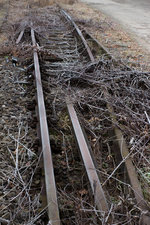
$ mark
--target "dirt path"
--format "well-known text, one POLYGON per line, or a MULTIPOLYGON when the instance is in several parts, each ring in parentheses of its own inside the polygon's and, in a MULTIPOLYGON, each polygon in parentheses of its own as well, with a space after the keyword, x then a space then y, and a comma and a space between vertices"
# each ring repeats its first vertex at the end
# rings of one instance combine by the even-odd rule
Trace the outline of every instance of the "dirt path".
POLYGON ((137 0, 133 1, 129 0, 121 0, 123 1, 117 0, 82 0, 82 2, 88 3, 92 7, 97 9, 103 12, 111 17, 121 24, 126 30, 131 32, 134 36, 137 41, 146 49, 150 50, 150 36, 149 32, 150 28, 150 16, 149 12, 150 6, 150 2, 146 0, 140 1, 142 0, 137 0))

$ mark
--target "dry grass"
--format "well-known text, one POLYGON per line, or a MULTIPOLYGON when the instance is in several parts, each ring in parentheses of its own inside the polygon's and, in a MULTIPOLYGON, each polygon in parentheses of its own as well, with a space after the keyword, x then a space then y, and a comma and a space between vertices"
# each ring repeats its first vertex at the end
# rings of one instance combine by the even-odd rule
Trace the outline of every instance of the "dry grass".
POLYGON ((7 1, 8 0, 0 0, 0 9, 4 6, 6 5, 7 1))
MULTIPOLYGON (((7 13, 7 7, 8 5, 6 0, 0 0, 0 29, 4 21, 5 17, 7 13)), ((5 35, 1 34, 0 37, 0 43, 2 43, 6 40, 5 35)))
POLYGON ((71 5, 77 2, 77 0, 32 0, 34 1, 29 1, 31 6, 34 6, 43 7, 55 4, 67 4, 71 5))

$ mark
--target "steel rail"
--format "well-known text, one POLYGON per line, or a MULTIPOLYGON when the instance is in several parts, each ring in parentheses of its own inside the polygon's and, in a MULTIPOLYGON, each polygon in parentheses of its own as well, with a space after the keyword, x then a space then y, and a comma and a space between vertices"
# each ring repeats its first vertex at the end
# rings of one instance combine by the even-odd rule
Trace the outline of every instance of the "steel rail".
MULTIPOLYGON (((134 166, 130 157, 130 154, 125 140, 121 131, 121 130, 116 127, 115 127, 114 131, 117 138, 117 140, 120 150, 121 155, 123 160, 126 159, 125 162, 125 163, 127 170, 128 175, 133 189, 137 204, 141 207, 141 208, 146 209, 148 208, 146 203, 144 200, 144 198, 139 180, 134 166)), ((107 103, 107 107, 111 117, 112 122, 115 124, 117 124, 117 120, 112 106, 111 105, 107 103)), ((100 48, 104 48, 105 53, 111 57, 116 63, 118 61, 110 54, 108 50, 101 45, 97 40, 94 39, 94 41, 96 41, 96 44, 99 45, 100 48)), ((102 87, 105 99, 110 95, 107 90, 106 87, 102 87)), ((92 39, 93 37, 87 33, 92 39)))
POLYGON ((64 15, 67 19, 72 24, 76 31, 78 35, 81 39, 84 44, 86 50, 87 50, 89 57, 92 62, 95 61, 94 58, 94 57, 85 39, 81 31, 72 19, 71 16, 66 13, 65 10, 61 10, 64 15))
MULTIPOLYGON (((114 129, 118 144, 120 149, 121 155, 123 160, 125 160, 125 163, 127 170, 131 185, 134 192, 135 198, 138 205, 139 206, 142 208, 147 208, 147 205, 145 203, 144 198, 141 187, 136 171, 131 159, 129 150, 128 150, 126 142, 121 131, 121 130, 116 127, 114 129)), ((107 102, 107 107, 111 117, 113 124, 117 124, 117 120, 115 115, 114 112, 113 107, 109 104, 107 102)), ((108 96, 108 92, 106 89, 105 92, 106 90, 105 97, 108 96)))
POLYGON ((35 75, 37 92, 38 108, 40 122, 40 126, 42 145, 42 150, 44 163, 45 179, 46 186, 47 204, 48 209, 49 223, 52 225, 60 225, 60 220, 58 207, 57 198, 56 187, 54 175, 54 171, 53 166, 51 149, 50 144, 48 127, 46 113, 42 86, 40 69, 38 55, 36 47, 36 41, 34 31, 35 30, 31 29, 32 45, 33 43, 34 51, 33 53, 34 59, 35 75))
MULTIPOLYGON (((74 132, 81 154, 85 167, 89 180, 91 187, 92 192, 93 194, 95 207, 96 205, 98 209, 101 213, 103 216, 107 211, 108 213, 109 209, 107 201, 102 187, 100 182, 98 174, 92 159, 88 145, 86 141, 80 125, 79 120, 75 111, 73 104, 71 104, 70 100, 66 99, 66 103, 71 121, 73 126, 74 132)), ((71 56, 72 61, 74 57, 75 56, 71 56)), ((66 57, 70 57, 69 53, 66 57)), ((55 71, 58 72, 58 70, 55 71)))
MULTIPOLYGON (((141 214, 141 219, 142 223, 139 225, 149 225, 150 223, 150 216, 149 212, 150 210, 149 206, 146 202, 144 198, 144 197, 140 183, 134 166, 131 158, 131 154, 130 153, 123 135, 121 131, 121 130, 116 127, 114 129, 116 137, 120 150, 121 155, 126 167, 127 171, 131 186, 132 186, 132 190, 134 193, 135 199, 138 207, 141 208, 142 213, 141 214)), ((111 117, 112 123, 117 124, 117 119, 114 113, 114 111, 113 107, 109 104, 107 102, 107 107, 111 117)), ((108 91, 106 89, 106 93, 104 90, 105 98, 109 95, 108 91)))
MULTIPOLYGON (((86 170, 90 183, 94 198, 95 205, 97 206, 97 207, 101 212, 103 214, 109 211, 109 207, 101 184, 92 158, 90 152, 89 148, 84 136, 80 123, 73 105, 70 100, 69 97, 66 101, 67 106, 70 118, 74 131, 78 144, 81 154, 86 170)), ((93 62, 94 60, 94 58, 88 45, 80 30, 68 14, 63 10, 62 11, 63 13, 68 20, 72 23, 74 27, 81 39, 85 46, 85 48, 87 51, 89 55, 90 60, 93 62)))
MULTIPOLYGON (((85 39, 88 43, 88 39, 89 41, 93 41, 93 43, 102 51, 105 56, 106 56, 110 59, 112 59, 114 63, 118 63, 118 62, 122 64, 123 66, 129 70, 130 70, 132 69, 121 61, 118 61, 109 51, 106 47, 104 47, 102 43, 93 37, 93 35, 92 35, 88 32, 85 30, 82 31, 82 32, 85 39)), ((95 48, 94 49, 95 51, 95 48)))
POLYGON ((68 111, 69 113, 70 119, 72 123, 74 131, 78 144, 81 154, 86 170, 91 186, 91 187, 94 197, 95 204, 97 207, 101 212, 103 214, 109 210, 108 204, 102 187, 96 170, 95 166, 90 153, 88 145, 86 141, 81 127, 76 112, 72 103, 71 103, 68 98, 66 102, 67 104, 68 111))
MULTIPOLYGON (((51 151, 49 138, 48 125, 47 127, 46 112, 44 102, 43 90, 42 87, 40 70, 38 56, 36 48, 36 42, 34 32, 31 28, 31 35, 32 41, 34 48, 34 59, 35 73, 37 92, 38 104, 38 108, 40 120, 40 125, 42 144, 42 149, 44 161, 45 178, 46 188, 47 199, 48 209, 49 221, 51 225, 58 225, 62 224, 60 222, 58 206, 57 200, 56 189, 53 167, 51 151)), ((24 30, 22 31, 21 31, 16 41, 16 44, 19 44, 24 34, 24 30)))
POLYGON ((112 59, 116 61, 117 61, 114 56, 111 55, 111 53, 109 53, 108 49, 103 46, 102 43, 101 43, 96 39, 89 33, 85 30, 83 30, 82 33, 86 41, 89 40, 89 41, 93 41, 95 44, 97 46, 101 49, 103 53, 101 53, 112 59))
MULTIPOLYGON (((115 132, 120 151, 122 158, 125 162, 125 163, 132 188, 138 206, 141 207, 142 210, 149 210, 149 208, 144 199, 144 198, 141 187, 136 171, 129 153, 129 151, 122 133, 119 128, 115 127, 115 132)), ((81 38, 85 47, 87 50, 87 52, 92 63, 96 62, 95 61, 95 59, 89 47, 87 42, 82 33, 78 27, 69 15, 63 10, 62 11, 67 19, 71 22, 73 27, 77 30, 78 36, 79 34, 81 38)), ((114 111, 111 105, 109 104, 107 104, 108 111, 109 111, 112 122, 112 123, 116 124, 117 120, 115 116, 114 115, 114 111)), ((104 97, 106 100, 109 94, 106 88, 102 86, 102 90, 104 94, 104 97)), ((147 224, 147 216, 145 214, 145 218, 144 216, 142 220, 146 222, 145 224, 147 224)), ((148 220, 149 222, 150 225, 150 216, 148 220)), ((108 50, 107 53, 108 55, 108 50)))

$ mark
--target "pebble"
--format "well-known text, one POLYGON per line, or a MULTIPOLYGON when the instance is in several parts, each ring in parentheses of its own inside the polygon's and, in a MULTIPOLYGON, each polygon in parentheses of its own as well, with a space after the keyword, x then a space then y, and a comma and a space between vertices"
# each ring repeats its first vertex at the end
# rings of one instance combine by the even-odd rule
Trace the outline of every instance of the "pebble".
POLYGON ((5 120, 3 119, 1 119, 1 124, 5 124, 5 120))

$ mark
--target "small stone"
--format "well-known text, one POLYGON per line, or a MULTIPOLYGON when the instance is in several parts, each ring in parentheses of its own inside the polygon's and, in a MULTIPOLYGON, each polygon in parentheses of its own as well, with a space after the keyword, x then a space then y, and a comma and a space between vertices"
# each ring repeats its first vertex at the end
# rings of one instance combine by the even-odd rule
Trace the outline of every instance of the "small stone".
POLYGON ((40 180, 36 180, 35 183, 35 184, 39 184, 40 182, 40 180))
POLYGON ((17 117, 15 116, 11 116, 11 119, 15 119, 17 117))

